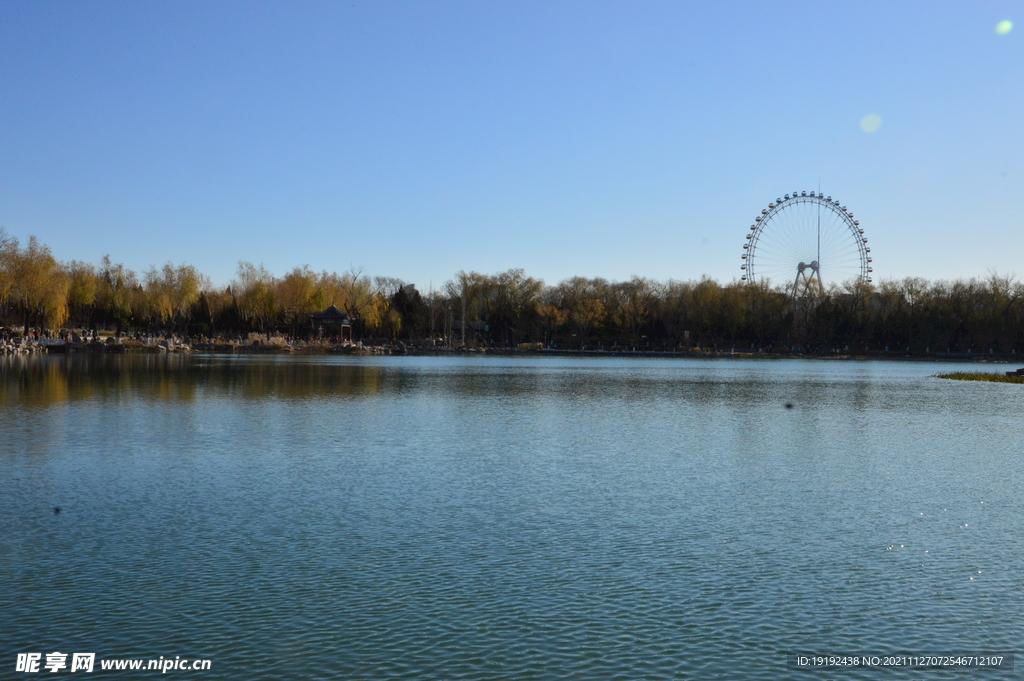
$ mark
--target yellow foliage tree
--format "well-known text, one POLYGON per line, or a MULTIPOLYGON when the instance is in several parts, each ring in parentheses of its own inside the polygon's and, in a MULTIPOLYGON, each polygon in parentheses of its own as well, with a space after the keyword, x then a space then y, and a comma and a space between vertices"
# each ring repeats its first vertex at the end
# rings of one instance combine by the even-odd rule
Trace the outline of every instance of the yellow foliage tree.
POLYGON ((232 282, 231 288, 239 311, 239 316, 248 323, 255 323, 261 331, 265 329, 278 312, 278 302, 275 295, 276 287, 276 279, 264 266, 257 267, 248 262, 240 261, 238 269, 238 279, 232 282))
POLYGON ((40 243, 33 235, 24 249, 18 249, 16 240, 10 248, 14 251, 8 255, 11 264, 9 274, 11 281, 9 298, 21 312, 24 320, 24 332, 26 336, 33 318, 46 328, 58 328, 66 321, 68 314, 67 302, 68 278, 48 247, 40 243))
POLYGON ((183 264, 177 267, 168 262, 161 270, 151 269, 146 273, 144 289, 149 312, 161 322, 174 325, 178 323, 187 324, 193 306, 199 299, 201 291, 207 283, 204 277, 192 266, 183 264))
POLYGON ((68 281, 68 303, 69 313, 81 319, 88 316, 96 303, 101 281, 94 265, 74 260, 67 264, 65 270, 68 281))
POLYGON ((105 255, 101 261, 99 290, 97 298, 99 305, 104 311, 115 319, 117 336, 120 336, 123 323, 132 316, 134 306, 136 305, 138 281, 134 272, 121 264, 113 263, 109 255, 105 255))
POLYGON ((281 310, 285 317, 286 322, 292 326, 293 334, 297 332, 298 326, 308 320, 309 315, 326 307, 326 294, 316 274, 307 265, 296 267, 277 283, 277 297, 281 310))

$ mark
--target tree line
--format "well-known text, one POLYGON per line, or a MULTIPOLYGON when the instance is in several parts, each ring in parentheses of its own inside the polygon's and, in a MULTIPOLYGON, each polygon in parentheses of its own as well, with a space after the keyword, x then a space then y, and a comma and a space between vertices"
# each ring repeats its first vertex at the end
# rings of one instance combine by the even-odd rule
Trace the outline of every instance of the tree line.
POLYGON ((279 277, 261 266, 242 261, 228 287, 217 287, 193 266, 168 264, 137 273, 105 256, 98 265, 78 261, 58 262, 47 247, 32 236, 24 246, 0 230, 0 324, 28 333, 29 329, 102 328, 116 332, 171 333, 194 336, 236 336, 252 332, 285 334, 300 339, 317 335, 310 316, 333 304, 350 316, 356 339, 422 341, 452 345, 512 347, 528 342, 566 349, 627 348, 661 350, 688 348, 827 352, 873 350, 1008 354, 1024 349, 1024 284, 1000 275, 954 281, 884 280, 876 284, 856 280, 796 298, 784 287, 735 281, 723 284, 712 279, 664 282, 637 276, 622 282, 576 276, 550 286, 517 268, 494 274, 461 271, 437 290, 424 293, 398 278, 365 275, 359 271, 317 273, 301 265, 279 277))

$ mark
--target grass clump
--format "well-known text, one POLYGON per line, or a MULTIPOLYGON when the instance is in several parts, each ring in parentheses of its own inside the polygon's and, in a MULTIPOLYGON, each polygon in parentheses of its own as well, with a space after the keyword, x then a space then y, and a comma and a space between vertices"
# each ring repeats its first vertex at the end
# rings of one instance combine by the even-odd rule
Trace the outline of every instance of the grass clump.
POLYGON ((1011 383, 1024 384, 1024 375, 1007 375, 1003 373, 960 372, 953 372, 935 375, 934 377, 955 380, 1011 383))

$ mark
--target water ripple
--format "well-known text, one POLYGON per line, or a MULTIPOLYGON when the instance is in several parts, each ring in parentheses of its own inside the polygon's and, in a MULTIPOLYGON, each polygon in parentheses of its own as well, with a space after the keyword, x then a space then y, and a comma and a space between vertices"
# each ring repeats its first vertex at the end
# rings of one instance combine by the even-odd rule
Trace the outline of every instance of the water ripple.
MULTIPOLYGON (((786 652, 1011 651, 1024 633, 1020 431, 1021 393, 929 380, 930 368, 903 364, 510 360, 190 359, 136 366, 123 357, 95 365, 32 368, 39 385, 0 373, 0 585, 0 667, 9 673, 15 652, 84 651, 106 658, 186 656, 214 661, 204 678, 291 679, 751 679, 824 678, 786 670, 786 652)), ((877 679, 880 672, 860 670, 842 678, 877 679)), ((885 678, 922 678, 919 672, 896 672, 885 678)))

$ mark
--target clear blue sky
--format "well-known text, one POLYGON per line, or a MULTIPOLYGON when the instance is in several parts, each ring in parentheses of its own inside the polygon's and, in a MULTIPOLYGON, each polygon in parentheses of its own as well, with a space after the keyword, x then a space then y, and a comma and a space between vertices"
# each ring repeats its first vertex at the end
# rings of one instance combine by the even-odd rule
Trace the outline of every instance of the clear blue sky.
POLYGON ((747 226, 767 202, 790 191, 821 188, 851 207, 872 241, 876 277, 949 278, 1024 273, 1020 265, 1024 212, 1024 10, 1020 2, 309 2, 4 2, 0 2, 0 225, 22 241, 35 234, 62 260, 112 258, 140 271, 169 262, 194 264, 218 284, 227 284, 243 258, 282 274, 299 264, 342 272, 351 267, 435 287, 462 269, 492 273, 517 266, 551 284, 570 276, 734 279, 747 226), (866 115, 880 116, 882 126, 869 134, 860 125, 866 115), (1003 19, 1017 24, 1009 33, 995 30, 1003 19))

